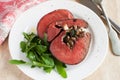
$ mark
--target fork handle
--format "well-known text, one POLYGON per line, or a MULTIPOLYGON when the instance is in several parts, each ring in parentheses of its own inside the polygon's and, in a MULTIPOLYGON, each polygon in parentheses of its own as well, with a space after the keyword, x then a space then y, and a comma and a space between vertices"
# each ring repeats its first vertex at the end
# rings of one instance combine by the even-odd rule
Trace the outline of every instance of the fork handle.
POLYGON ((112 46, 112 50, 115 55, 120 56, 120 41, 118 36, 116 32, 114 31, 116 30, 113 30, 111 23, 110 23, 105 10, 103 6, 102 5, 101 3, 100 6, 103 11, 103 15, 104 15, 109 27, 109 34, 108 32, 109 36, 109 37, 111 41, 112 46))
MULTIPOLYGON (((120 34, 120 26, 115 23, 112 19, 108 18, 112 26, 111 26, 118 34, 119 36, 120 34)), ((103 15, 102 13, 100 17, 105 20, 106 20, 105 15, 104 17, 104 13, 103 15)))
POLYGON ((119 35, 120 33, 120 26, 115 23, 114 21, 109 18, 109 20, 112 26, 117 32, 119 35))

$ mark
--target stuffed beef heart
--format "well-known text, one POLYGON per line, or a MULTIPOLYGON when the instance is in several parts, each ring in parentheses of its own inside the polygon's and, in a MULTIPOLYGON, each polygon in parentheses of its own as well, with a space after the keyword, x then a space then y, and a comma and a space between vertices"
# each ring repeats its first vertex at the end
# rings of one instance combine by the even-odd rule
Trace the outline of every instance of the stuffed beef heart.
POLYGON ((66 45, 67 44, 63 42, 63 38, 66 34, 66 32, 62 32, 51 44, 50 49, 53 55, 59 60, 64 63, 69 64, 76 64, 80 62, 85 58, 89 48, 90 41, 91 35, 88 33, 85 34, 83 38, 78 38, 78 39, 74 44, 73 48, 70 48, 70 46, 66 45))
POLYGON ((44 36, 44 32, 45 34, 50 23, 54 22, 55 21, 68 19, 72 19, 73 17, 73 16, 70 11, 69 11, 65 9, 59 9, 54 11, 53 11, 49 13, 42 17, 42 19, 40 19, 40 22, 39 20, 37 28, 38 36, 41 38, 45 37, 44 36))
POLYGON ((91 40, 91 34, 87 31, 88 25, 88 24, 85 20, 81 19, 78 19, 74 18, 71 12, 67 10, 63 9, 59 9, 54 11, 53 11, 47 14, 38 22, 37 31, 39 37, 42 38, 44 37, 44 33, 47 33, 47 39, 50 44, 49 48, 53 56, 60 61, 67 64, 71 64, 71 65, 80 63, 86 56, 88 52, 91 40))
POLYGON ((48 29, 48 31, 50 34, 48 34, 48 39, 49 39, 49 36, 52 36, 52 37, 50 37, 50 38, 52 38, 53 40, 52 41, 50 46, 50 50, 52 52, 53 56, 55 56, 56 58, 62 62, 67 64, 76 64, 82 61, 86 56, 87 53, 88 53, 88 50, 90 45, 90 41, 91 41, 91 36, 89 32, 86 31, 87 28, 88 26, 87 22, 84 21, 84 20, 81 19, 65 20, 65 21, 59 21, 59 22, 56 22, 56 24, 52 25, 52 27, 49 27, 50 29, 48 29), (55 26, 57 26, 56 28, 55 26), (57 34, 55 35, 55 33, 57 34), (54 37, 53 39, 52 37, 54 37), (54 33, 54 34, 51 34, 54 33), (55 36, 52 35, 55 35, 55 36), (53 28, 53 29, 52 29, 53 28), (54 28, 55 28, 55 29, 54 28), (50 30, 50 31, 49 31, 50 30))
POLYGON ((62 30, 64 29, 62 28, 65 28, 67 24, 67 27, 70 27, 74 25, 79 26, 85 28, 88 26, 87 22, 83 21, 85 20, 79 19, 69 19, 67 20, 56 21, 50 24, 47 30, 48 40, 49 41, 53 40, 60 32, 62 30))

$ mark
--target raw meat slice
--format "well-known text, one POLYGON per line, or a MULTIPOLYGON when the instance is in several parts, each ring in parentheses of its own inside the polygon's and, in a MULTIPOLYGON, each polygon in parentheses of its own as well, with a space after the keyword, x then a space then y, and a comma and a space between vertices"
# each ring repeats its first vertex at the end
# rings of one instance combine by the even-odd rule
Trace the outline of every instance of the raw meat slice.
POLYGON ((61 28, 62 30, 64 26, 66 23, 68 27, 70 27, 76 25, 80 27, 88 28, 86 27, 88 27, 88 23, 85 21, 81 19, 67 19, 69 20, 56 21, 50 24, 47 30, 48 40, 49 41, 53 40, 59 33, 61 30, 61 28))
POLYGON ((73 17, 72 13, 69 11, 65 9, 59 9, 54 11, 53 11, 49 13, 42 17, 42 19, 40 19, 40 22, 39 20, 37 28, 38 36, 41 38, 45 37, 44 36, 44 32, 45 34, 50 23, 54 22, 55 21, 63 20, 68 19, 72 19, 73 17))
POLYGON ((91 37, 90 33, 86 32, 84 37, 78 39, 75 43, 74 47, 71 49, 63 42, 63 37, 64 37, 66 33, 64 30, 59 36, 54 39, 56 40, 53 40, 50 46, 50 50, 53 55, 54 56, 59 60, 64 63, 73 65, 74 64, 80 63, 86 56, 88 52, 90 44, 91 38, 91 37))

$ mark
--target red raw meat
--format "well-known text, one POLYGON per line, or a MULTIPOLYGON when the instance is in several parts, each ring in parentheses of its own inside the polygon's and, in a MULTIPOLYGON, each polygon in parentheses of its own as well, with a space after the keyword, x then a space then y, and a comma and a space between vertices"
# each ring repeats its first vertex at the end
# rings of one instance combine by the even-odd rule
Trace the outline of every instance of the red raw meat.
POLYGON ((63 20, 68 19, 73 19, 73 16, 71 12, 65 9, 59 9, 54 11, 53 11, 49 13, 42 17, 42 19, 40 19, 40 22, 39 20, 37 28, 38 36, 41 38, 45 37, 44 36, 44 32, 45 34, 50 23, 54 22, 55 21, 63 20))
POLYGON ((67 24, 69 28, 70 27, 76 25, 80 27, 84 27, 85 28, 88 27, 88 25, 87 22, 85 22, 84 20, 81 19, 68 19, 68 20, 56 21, 50 24, 47 30, 47 35, 48 35, 48 41, 50 41, 53 40, 58 35, 64 25, 67 24), (55 26, 58 26, 58 27, 55 26), (58 28, 59 27, 59 28, 58 28))
POLYGON ((53 40, 50 46, 50 51, 52 52, 53 56, 54 56, 59 60, 64 63, 74 65, 72 64, 76 64, 80 62, 85 58, 87 53, 88 53, 89 45, 90 45, 91 37, 90 33, 85 33, 85 36, 81 38, 78 39, 75 43, 74 47, 71 49, 63 42, 63 38, 66 34, 66 33, 64 30, 60 35, 53 40))

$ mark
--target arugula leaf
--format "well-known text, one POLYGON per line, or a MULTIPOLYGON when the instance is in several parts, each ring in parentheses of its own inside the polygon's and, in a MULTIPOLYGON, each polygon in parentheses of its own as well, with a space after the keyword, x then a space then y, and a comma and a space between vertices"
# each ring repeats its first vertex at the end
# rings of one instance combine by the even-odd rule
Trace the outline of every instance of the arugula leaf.
POLYGON ((26 52, 26 47, 27 43, 25 41, 21 41, 20 43, 20 47, 22 52, 26 52))
POLYGON ((41 45, 42 40, 36 35, 31 42, 36 43, 38 44, 36 45, 41 45))
POLYGON ((48 73, 50 73, 52 71, 53 67, 49 67, 48 69, 48 67, 44 67, 44 71, 48 73))
POLYGON ((27 41, 32 42, 32 40, 37 36, 33 33, 32 32, 29 36, 29 40, 27 41))
POLYGON ((49 46, 49 44, 47 40, 47 34, 45 32, 43 40, 44 44, 44 45, 49 46))
POLYGON ((45 63, 44 62, 41 57, 41 55, 40 55, 36 52, 35 51, 35 55, 36 61, 37 61, 41 63, 45 63))
POLYGON ((55 66, 57 70, 57 71, 63 78, 67 78, 67 74, 65 70, 65 67, 64 67, 62 62, 61 62, 56 59, 55 62, 55 66))
POLYGON ((35 61, 36 59, 34 52, 30 51, 27 53, 27 59, 28 57, 31 61, 35 61))
POLYGON ((61 65, 56 65, 57 70, 58 72, 63 78, 67 78, 67 74, 64 67, 60 66, 61 65))
POLYGON ((54 66, 54 61, 51 57, 47 56, 43 55, 45 56, 41 56, 43 61, 44 61, 46 65, 54 66))
POLYGON ((9 63, 13 64, 17 64, 17 65, 21 64, 25 64, 26 62, 22 60, 10 60, 9 63))
POLYGON ((28 46, 27 44, 26 53, 33 49, 33 48, 37 46, 37 44, 35 43, 30 43, 28 46))
POLYGON ((24 38, 27 40, 29 40, 29 35, 27 33, 23 32, 24 38))
POLYGON ((35 67, 42 68, 43 68, 44 71, 48 73, 49 73, 54 69, 56 69, 59 74, 64 78, 67 78, 67 74, 65 70, 66 66, 65 64, 59 61, 55 58, 54 58, 49 49, 50 45, 50 44, 47 40, 47 36, 48 35, 44 34, 44 38, 42 39, 39 38, 36 34, 32 33, 28 34, 23 32, 23 33, 25 40, 20 42, 20 47, 22 52, 24 52, 26 56, 30 61, 28 62, 26 62, 22 60, 10 60, 9 62, 12 64, 18 64, 16 65, 23 64, 30 65, 32 69, 33 68, 35 67))
POLYGON ((35 37, 37 36, 33 33, 29 34, 28 34, 24 32, 23 33, 24 37, 27 41, 31 42, 34 38, 35 37))
POLYGON ((33 65, 40 67, 53 67, 49 65, 48 65, 35 61, 33 61, 33 65))
POLYGON ((42 45, 38 45, 35 47, 38 52, 43 53, 47 51, 47 46, 42 45))

